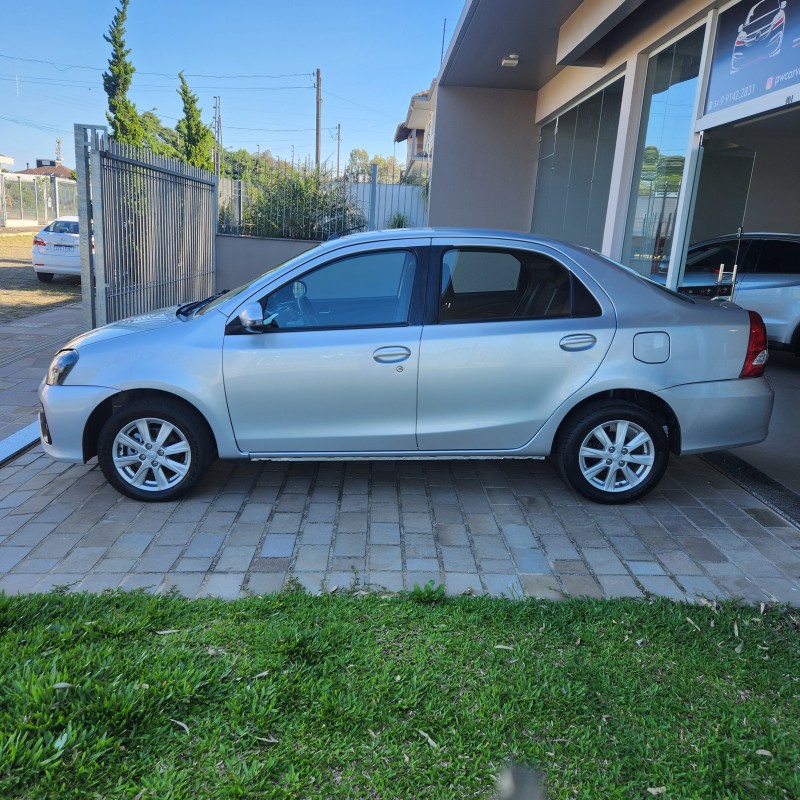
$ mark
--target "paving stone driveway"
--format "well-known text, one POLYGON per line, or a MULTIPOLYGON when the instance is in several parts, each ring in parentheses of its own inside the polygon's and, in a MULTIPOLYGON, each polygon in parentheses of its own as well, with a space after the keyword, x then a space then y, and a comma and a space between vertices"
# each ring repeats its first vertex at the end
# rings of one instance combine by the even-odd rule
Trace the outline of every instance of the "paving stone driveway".
POLYGON ((571 595, 598 597, 635 596, 650 593, 677 598, 740 596, 752 602, 776 600, 800 605, 800 531, 697 457, 673 460, 660 489, 640 503, 618 507, 592 505, 566 489, 548 462, 533 461, 286 463, 241 464, 217 462, 200 488, 181 502, 145 505, 122 497, 107 485, 96 465, 70 466, 52 461, 37 447, 0 468, 0 590, 10 593, 48 590, 59 585, 92 592, 115 587, 167 591, 173 588, 190 597, 212 595, 228 598, 279 590, 290 577, 312 592, 361 585, 396 591, 433 581, 452 594, 467 592, 555 598, 571 595))

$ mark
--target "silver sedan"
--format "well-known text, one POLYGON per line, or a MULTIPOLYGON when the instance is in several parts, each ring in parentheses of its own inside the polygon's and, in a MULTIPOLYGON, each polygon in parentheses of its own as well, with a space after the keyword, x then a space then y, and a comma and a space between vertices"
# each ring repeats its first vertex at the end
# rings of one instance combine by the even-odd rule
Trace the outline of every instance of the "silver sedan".
POLYGON ((288 262, 230 293, 116 322, 76 338, 56 355, 40 388, 43 449, 57 459, 82 463, 96 455, 107 480, 128 497, 152 501, 172 500, 193 489, 214 458, 262 460, 272 459, 541 458, 552 454, 566 482, 584 496, 601 503, 620 503, 640 498, 656 486, 666 469, 669 453, 694 453, 751 444, 766 438, 774 392, 763 376, 768 347, 762 319, 731 304, 714 304, 678 295, 593 252, 557 241, 502 232, 434 229, 360 234, 331 241, 288 262))

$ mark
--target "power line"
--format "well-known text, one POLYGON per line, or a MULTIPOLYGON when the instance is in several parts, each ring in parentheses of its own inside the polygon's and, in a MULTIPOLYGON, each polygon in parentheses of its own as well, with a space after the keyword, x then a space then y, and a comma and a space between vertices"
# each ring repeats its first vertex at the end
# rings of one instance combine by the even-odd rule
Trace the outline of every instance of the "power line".
POLYGON ((307 132, 315 130, 315 128, 302 128, 280 129, 253 127, 247 127, 226 125, 226 129, 231 130, 241 130, 263 132, 307 132))
POLYGON ((330 96, 372 112, 385 116, 391 119, 396 119, 396 115, 385 112, 362 104, 344 97, 335 94, 326 90, 323 93, 330 96))
MULTIPOLYGON (((261 74, 251 75, 224 75, 193 73, 184 73, 186 77, 193 77, 217 79, 281 79, 291 77, 304 77, 311 76, 311 73, 289 73, 274 75, 261 74)), ((63 63, 37 59, 18 57, 0 53, 0 58, 32 63, 37 63, 51 66, 61 71, 72 69, 82 69, 103 72, 109 67, 98 67, 63 63)), ((173 78, 178 76, 174 74, 155 72, 149 72, 136 70, 137 74, 173 78)))
POLYGON ((0 119, 4 120, 13 124, 31 128, 50 133, 69 133, 67 130, 29 120, 22 118, 11 117, 6 115, 0 115, 0 119))
MULTIPOLYGON (((63 86, 67 88, 99 88, 97 83, 86 81, 71 81, 67 79, 44 78, 29 76, 8 75, 2 74, 0 80, 37 85, 44 85, 63 86)), ((191 87, 194 90, 223 90, 227 92, 234 91, 277 91, 315 88, 308 85, 266 86, 247 87, 243 86, 196 85, 191 87)), ((137 84, 136 90, 145 89, 167 91, 177 91, 174 84, 137 84)))

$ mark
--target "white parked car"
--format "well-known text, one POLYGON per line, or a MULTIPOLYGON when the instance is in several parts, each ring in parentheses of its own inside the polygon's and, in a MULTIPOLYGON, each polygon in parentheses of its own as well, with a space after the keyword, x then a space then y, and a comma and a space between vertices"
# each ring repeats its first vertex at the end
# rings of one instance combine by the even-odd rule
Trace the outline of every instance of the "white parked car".
POLYGON ((751 444, 766 438, 774 392, 763 376, 768 344, 762 318, 733 305, 695 300, 670 291, 593 252, 553 240, 506 232, 424 229, 358 234, 327 242, 229 293, 123 320, 78 336, 56 355, 39 390, 43 447, 57 459, 82 463, 96 455, 104 475, 119 492, 140 500, 173 500, 197 485, 214 457, 235 459, 366 459, 541 458, 552 454, 570 487, 602 504, 634 501, 655 487, 664 473, 670 452, 687 454, 751 444))
POLYGON ((81 275, 81 269, 79 236, 79 218, 75 216, 63 216, 55 220, 35 235, 32 247, 32 263, 38 279, 42 282, 49 283, 55 275, 81 275))

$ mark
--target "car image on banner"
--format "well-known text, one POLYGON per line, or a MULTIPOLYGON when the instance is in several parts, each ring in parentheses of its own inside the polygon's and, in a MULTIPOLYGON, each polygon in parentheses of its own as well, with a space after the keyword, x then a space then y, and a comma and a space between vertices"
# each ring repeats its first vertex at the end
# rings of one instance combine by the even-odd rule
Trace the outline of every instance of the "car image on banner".
POLYGON ((761 112, 790 103, 800 78, 800 0, 743 0, 719 14, 704 113, 709 116, 748 103, 753 112, 761 112))
POLYGON ((732 74, 755 62, 767 58, 772 58, 780 54, 786 25, 786 0, 781 0, 776 7, 774 0, 760 0, 750 10, 743 24, 739 26, 731 60, 730 70, 732 74))

